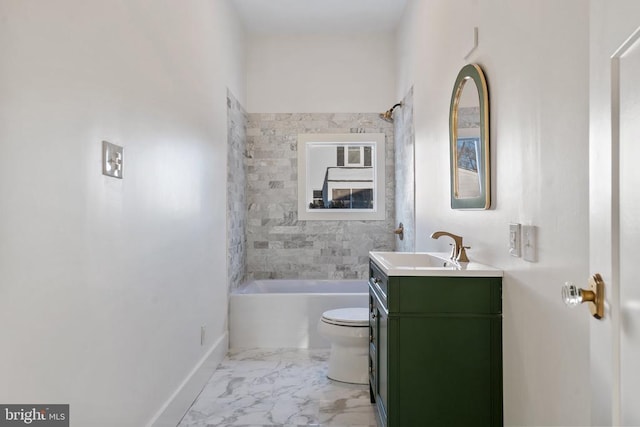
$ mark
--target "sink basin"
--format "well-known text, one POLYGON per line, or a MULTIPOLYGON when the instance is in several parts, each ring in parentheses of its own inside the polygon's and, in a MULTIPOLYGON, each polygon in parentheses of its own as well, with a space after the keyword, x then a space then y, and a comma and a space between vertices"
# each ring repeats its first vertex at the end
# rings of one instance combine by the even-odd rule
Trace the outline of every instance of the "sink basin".
POLYGON ((445 257, 439 256, 441 254, 430 253, 408 252, 371 252, 371 256, 384 265, 379 265, 380 267, 387 266, 390 268, 409 268, 424 267, 443 268, 455 267, 455 263, 445 257))
POLYGON ((409 252, 370 252, 370 259, 388 276, 446 276, 469 277, 503 277, 503 271, 483 264, 473 262, 463 263, 459 263, 449 260, 449 253, 409 252))

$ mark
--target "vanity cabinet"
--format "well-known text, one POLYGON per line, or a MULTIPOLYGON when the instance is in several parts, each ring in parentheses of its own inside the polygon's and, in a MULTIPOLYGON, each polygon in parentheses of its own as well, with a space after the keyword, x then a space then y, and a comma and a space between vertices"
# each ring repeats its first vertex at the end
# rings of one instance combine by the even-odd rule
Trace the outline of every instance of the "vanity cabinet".
POLYGON ((502 277, 437 277, 388 276, 371 260, 369 280, 370 320, 370 338, 369 365, 371 402, 376 404, 378 422, 382 427, 435 426, 503 426, 502 385, 502 277))

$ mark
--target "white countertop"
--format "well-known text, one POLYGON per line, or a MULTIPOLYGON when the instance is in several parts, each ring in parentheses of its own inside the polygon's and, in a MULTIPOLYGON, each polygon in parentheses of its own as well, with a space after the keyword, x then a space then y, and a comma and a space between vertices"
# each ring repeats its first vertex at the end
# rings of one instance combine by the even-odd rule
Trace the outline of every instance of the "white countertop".
POLYGON ((417 252, 369 252, 370 259, 388 276, 427 276, 450 277, 503 277, 503 271, 493 267, 474 262, 460 263, 454 262, 449 259, 449 253, 417 252))

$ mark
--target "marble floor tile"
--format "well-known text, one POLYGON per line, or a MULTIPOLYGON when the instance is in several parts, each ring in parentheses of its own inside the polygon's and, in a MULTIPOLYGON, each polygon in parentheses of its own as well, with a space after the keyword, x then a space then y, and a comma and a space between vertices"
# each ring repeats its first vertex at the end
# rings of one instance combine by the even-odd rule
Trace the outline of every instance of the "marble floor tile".
POLYGON ((375 427, 376 423, 373 405, 369 401, 369 385, 354 385, 332 381, 326 377, 329 350, 321 349, 251 349, 229 352, 180 423, 178 427, 293 427, 304 426, 327 427, 375 427))

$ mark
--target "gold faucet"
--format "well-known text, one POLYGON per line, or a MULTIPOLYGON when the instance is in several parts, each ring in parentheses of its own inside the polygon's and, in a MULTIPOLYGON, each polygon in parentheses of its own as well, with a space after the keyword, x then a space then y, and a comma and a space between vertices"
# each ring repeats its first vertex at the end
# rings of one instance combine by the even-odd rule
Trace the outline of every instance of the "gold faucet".
POLYGON ((466 250, 471 248, 463 245, 463 237, 448 232, 442 231, 438 231, 431 234, 430 238, 437 239, 442 236, 447 236, 452 238, 454 242, 450 258, 452 260, 460 262, 470 262, 466 254, 466 250))

